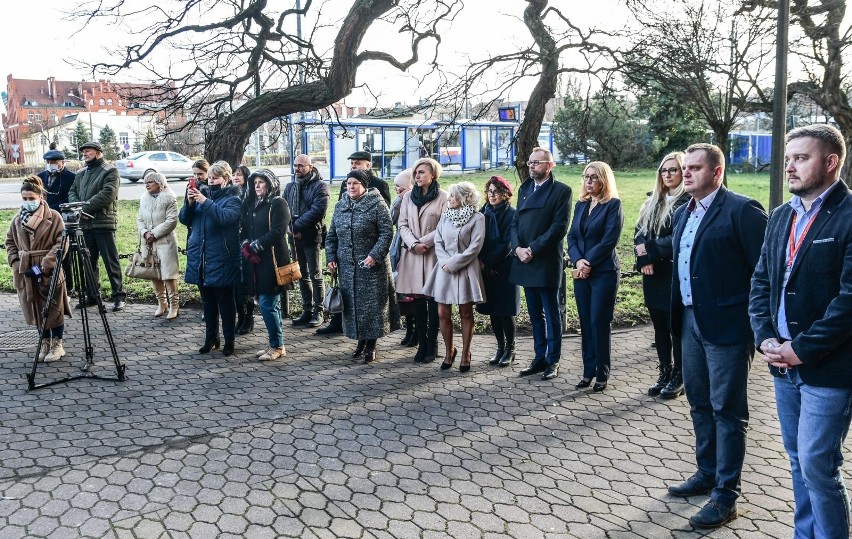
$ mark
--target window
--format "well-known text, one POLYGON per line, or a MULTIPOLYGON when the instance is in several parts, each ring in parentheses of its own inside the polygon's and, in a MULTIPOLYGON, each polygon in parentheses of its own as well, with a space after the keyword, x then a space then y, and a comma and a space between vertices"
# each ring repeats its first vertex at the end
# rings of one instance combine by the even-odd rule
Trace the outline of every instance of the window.
POLYGON ((189 160, 183 156, 177 153, 171 152, 169 152, 168 155, 172 161, 179 162, 188 162, 189 160))
POLYGON ((99 100, 99 104, 100 106, 104 106, 105 105, 105 101, 104 98, 100 98, 99 100))
POLYGON ((167 161, 167 158, 165 153, 154 153, 149 156, 149 160, 154 161, 167 161))
POLYGON ((35 114, 35 120, 38 121, 42 121, 42 115, 40 111, 37 111, 35 114))
POLYGON ((34 119, 34 113, 31 111, 27 113, 28 122, 32 122, 34 119))
POLYGON ((113 101, 111 98, 107 100, 107 105, 111 106, 113 105, 113 101))
POLYGON ((122 132, 118 133, 118 139, 119 145, 123 148, 125 147, 124 146, 129 144, 129 133, 125 132, 122 132))

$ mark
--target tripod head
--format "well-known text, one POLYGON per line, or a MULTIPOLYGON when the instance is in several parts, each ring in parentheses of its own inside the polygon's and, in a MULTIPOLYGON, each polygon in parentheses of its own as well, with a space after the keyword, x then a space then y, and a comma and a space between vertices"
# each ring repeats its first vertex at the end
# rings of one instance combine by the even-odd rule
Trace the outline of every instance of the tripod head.
POLYGON ((59 205, 59 212, 65 224, 66 229, 73 229, 78 228, 82 217, 93 218, 93 216, 83 211, 83 207, 85 206, 86 202, 72 202, 70 203, 64 203, 59 205))

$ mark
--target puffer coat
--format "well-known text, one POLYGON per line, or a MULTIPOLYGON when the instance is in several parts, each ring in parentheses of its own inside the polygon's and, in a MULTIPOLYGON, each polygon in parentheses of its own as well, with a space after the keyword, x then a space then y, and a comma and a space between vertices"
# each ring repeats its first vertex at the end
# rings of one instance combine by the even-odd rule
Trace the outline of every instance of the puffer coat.
POLYGON ((152 245, 161 262, 160 275, 160 280, 169 280, 178 279, 179 275, 178 249, 175 231, 178 220, 178 211, 175 193, 169 189, 160 191, 158 195, 154 197, 146 191, 141 197, 137 220, 137 229, 144 254, 146 246, 145 233, 150 232, 157 238, 152 245))
MULTIPOLYGON (((26 224, 22 223, 20 214, 14 217, 6 237, 5 244, 8 262, 12 269, 13 280, 27 325, 41 327, 43 320, 43 310, 46 304, 51 276, 56 269, 56 253, 60 246, 64 225, 62 218, 58 212, 49 208, 43 200, 40 206, 31 216, 26 224), (43 274, 37 278, 27 277, 22 273, 36 264, 41 267, 43 274)), ((60 274, 54 298, 55 305, 50 309, 44 329, 54 328, 64 324, 64 316, 72 316, 66 289, 64 274, 60 274)))
POLYGON ((392 291, 390 265, 388 253, 393 233, 388 207, 377 190, 371 187, 360 199, 354 201, 346 195, 336 204, 326 242, 327 261, 336 263, 338 267, 339 283, 343 298, 343 328, 347 337, 359 340, 378 339, 399 327, 398 309, 391 309, 392 291), (364 268, 359 263, 370 255, 376 262, 374 267, 364 268))
POLYGON ((240 208, 239 189, 233 185, 214 191, 203 185, 202 193, 209 198, 204 204, 184 205, 180 212, 179 218, 181 223, 191 228, 191 234, 188 240, 186 278, 186 283, 209 287, 221 287, 236 286, 240 280, 239 224, 240 216, 240 208))

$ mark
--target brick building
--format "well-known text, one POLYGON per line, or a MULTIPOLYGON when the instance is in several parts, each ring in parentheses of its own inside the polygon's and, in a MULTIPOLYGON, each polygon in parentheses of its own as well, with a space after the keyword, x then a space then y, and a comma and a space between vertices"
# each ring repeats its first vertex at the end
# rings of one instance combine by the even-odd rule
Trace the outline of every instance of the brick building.
POLYGON ((57 140, 57 130, 65 118, 83 113, 106 113, 118 116, 138 116, 155 114, 163 108, 163 103, 170 97, 172 90, 141 84, 119 83, 103 80, 95 82, 79 81, 59 81, 50 76, 45 80, 15 79, 10 73, 7 77, 6 110, 3 119, 7 163, 22 163, 24 153, 23 142, 31 133, 40 132, 50 141, 57 140))

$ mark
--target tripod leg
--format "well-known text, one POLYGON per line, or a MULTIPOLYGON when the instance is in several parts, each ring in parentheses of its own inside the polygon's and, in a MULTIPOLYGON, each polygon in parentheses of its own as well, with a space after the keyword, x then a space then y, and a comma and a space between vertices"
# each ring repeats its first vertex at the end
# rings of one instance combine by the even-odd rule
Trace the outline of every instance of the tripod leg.
POLYGON ((30 374, 27 375, 28 385, 28 389, 31 390, 35 388, 35 379, 39 358, 44 342, 42 336, 46 328, 48 318, 52 307, 56 305, 56 292, 63 262, 69 243, 66 231, 63 234, 60 246, 56 253, 56 263, 50 281, 48 289, 48 293, 42 315, 41 324, 37 325, 39 339, 30 374))

